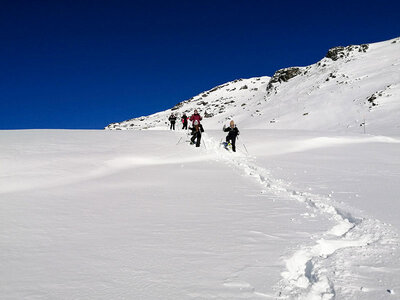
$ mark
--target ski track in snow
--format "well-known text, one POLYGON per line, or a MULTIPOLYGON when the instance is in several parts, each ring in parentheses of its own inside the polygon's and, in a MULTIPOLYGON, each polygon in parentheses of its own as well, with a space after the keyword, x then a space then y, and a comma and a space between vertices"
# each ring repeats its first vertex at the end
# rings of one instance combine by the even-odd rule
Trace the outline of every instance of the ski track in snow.
MULTIPOLYGON (((319 213, 332 220, 337 224, 322 236, 312 238, 312 244, 299 246, 293 255, 285 259, 286 269, 282 274, 282 280, 276 285, 277 295, 273 298, 316 299, 335 299, 337 292, 334 285, 335 274, 336 270, 345 271, 345 259, 340 259, 340 254, 343 250, 354 247, 366 255, 368 246, 378 243, 382 254, 393 249, 393 244, 398 244, 398 236, 388 225, 377 220, 361 217, 355 217, 343 209, 332 198, 303 191, 294 190, 290 184, 280 179, 276 179, 271 176, 269 171, 254 164, 254 158, 240 149, 236 153, 228 152, 220 146, 220 142, 204 133, 202 143, 207 152, 216 155, 216 160, 221 161, 255 179, 262 188, 261 193, 271 192, 280 197, 291 199, 304 203, 314 214, 319 213), (327 260, 335 254, 333 263, 334 269, 326 267, 333 264, 327 260)), ((253 287, 247 283, 228 282, 225 286, 243 289, 252 293, 254 297, 272 297, 255 291, 253 287)), ((346 290, 346 287, 341 287, 341 291, 346 290)))

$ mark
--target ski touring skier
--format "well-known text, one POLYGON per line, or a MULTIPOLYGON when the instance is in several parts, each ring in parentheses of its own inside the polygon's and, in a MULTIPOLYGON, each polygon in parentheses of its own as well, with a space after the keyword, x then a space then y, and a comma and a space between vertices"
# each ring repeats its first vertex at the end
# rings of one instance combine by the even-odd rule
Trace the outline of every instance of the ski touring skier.
POLYGON ((175 113, 171 113, 171 114, 168 120, 170 121, 170 130, 173 130, 171 129, 175 130, 175 124, 177 117, 173 114, 175 113))
POLYGON ((183 126, 182 129, 187 130, 188 120, 188 118, 186 114, 187 113, 183 113, 183 115, 181 119, 182 121, 183 126))
POLYGON ((225 149, 229 143, 231 143, 233 152, 236 152, 236 139, 239 134, 240 133, 233 120, 230 121, 230 125, 229 127, 223 126, 223 130, 224 132, 228 132, 228 135, 226 136, 226 140, 225 149))

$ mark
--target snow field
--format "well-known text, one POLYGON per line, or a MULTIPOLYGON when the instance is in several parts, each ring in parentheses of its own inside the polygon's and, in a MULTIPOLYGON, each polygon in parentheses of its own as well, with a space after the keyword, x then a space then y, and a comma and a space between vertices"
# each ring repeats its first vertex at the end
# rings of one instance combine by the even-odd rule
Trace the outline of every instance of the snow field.
POLYGON ((273 283, 279 281, 284 264, 279 258, 286 248, 307 241, 318 217, 305 222, 295 219, 306 210, 302 205, 289 205, 289 201, 275 201, 274 194, 260 193, 257 185, 230 168, 214 160, 215 155, 185 144, 176 145, 181 134, 164 131, 125 132, 89 131, 10 131, 0 133, 1 144, 0 161, 9 167, 1 169, 0 218, 0 258, 2 262, 0 294, 6 299, 40 298, 45 299, 99 299, 122 298, 153 299, 233 299, 274 297, 273 283))
MULTIPOLYGON (((208 131, 204 134, 202 147, 196 148, 185 142, 177 143, 185 132, 153 131, 6 131, 0 133, 0 162, 4 167, 0 172, 0 242, 2 267, 0 293, 7 299, 35 298, 48 299, 99 299, 122 298, 153 299, 261 299, 267 298, 322 299, 393 299, 399 287, 399 227, 395 220, 399 206, 390 198, 399 191, 396 186, 381 194, 380 202, 362 193, 364 186, 355 185, 356 177, 342 172, 345 165, 360 168, 367 161, 383 181, 395 182, 399 176, 398 139, 391 137, 347 136, 287 131, 243 130, 238 142, 238 153, 231 153, 220 147, 220 140, 226 136, 222 131, 208 131), (347 162, 346 151, 357 153, 357 158, 347 162), (374 218, 375 211, 387 218, 385 223, 374 218), (380 150, 380 157, 372 157, 369 150, 380 150), (350 191, 354 197, 345 198, 341 190, 350 191), (321 178, 334 178, 322 186, 321 178), (381 202, 393 205, 381 207, 381 202)), ((368 172, 357 172, 374 191, 374 178, 368 177, 368 172)))
MULTIPOLYGON (((326 267, 325 261, 333 254, 340 256, 339 250, 355 247, 361 255, 367 256, 371 250, 365 247, 373 243, 380 245, 375 256, 381 257, 385 253, 391 253, 393 257, 398 257, 399 253, 398 247, 399 243, 398 233, 389 226, 377 220, 364 218, 354 218, 349 211, 344 210, 342 205, 333 201, 331 194, 326 197, 308 192, 304 192, 293 189, 290 184, 283 181, 274 179, 269 172, 253 163, 250 158, 245 158, 243 149, 245 145, 243 143, 242 154, 229 157, 224 152, 224 158, 228 159, 228 164, 232 164, 241 169, 247 174, 253 177, 264 187, 277 194, 281 197, 292 198, 304 203, 316 213, 327 214, 329 219, 333 220, 338 223, 324 234, 322 238, 312 237, 317 240, 315 245, 303 247, 292 256, 286 260, 287 271, 282 273, 283 279, 280 285, 279 296, 284 295, 301 299, 332 299, 339 295, 355 297, 355 293, 366 289, 357 287, 352 289, 340 287, 336 282, 336 287, 326 274, 333 272, 326 267)), ((287 147, 289 151, 300 152, 315 148, 322 148, 340 145, 371 143, 378 143, 399 144, 399 140, 394 138, 377 136, 379 137, 320 137, 301 142, 301 146, 287 147)), ((397 261, 396 266, 392 272, 398 272, 399 262, 397 261)), ((337 265, 333 269, 345 269, 345 267, 337 265)), ((266 155, 278 155, 274 151, 266 155)), ((379 297, 384 294, 381 289, 379 297)), ((216 148, 219 143, 214 142, 216 148)), ((258 138, 263 137, 259 133, 258 138)))

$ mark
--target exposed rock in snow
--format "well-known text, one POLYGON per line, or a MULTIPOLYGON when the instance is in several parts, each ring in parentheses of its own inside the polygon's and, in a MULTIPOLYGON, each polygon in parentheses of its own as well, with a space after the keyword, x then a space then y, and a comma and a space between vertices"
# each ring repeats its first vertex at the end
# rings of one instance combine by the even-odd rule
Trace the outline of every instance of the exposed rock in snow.
POLYGON ((268 85, 268 89, 272 88, 274 83, 277 83, 286 82, 290 79, 300 74, 301 73, 301 69, 297 67, 293 67, 291 68, 287 68, 276 71, 275 73, 270 80, 268 85))
POLYGON ((356 51, 361 52, 365 52, 368 50, 369 46, 370 45, 364 44, 360 45, 351 45, 346 47, 342 47, 340 46, 329 49, 328 54, 327 52, 326 58, 330 58, 334 61, 339 60, 337 59, 348 57, 352 52, 356 51))

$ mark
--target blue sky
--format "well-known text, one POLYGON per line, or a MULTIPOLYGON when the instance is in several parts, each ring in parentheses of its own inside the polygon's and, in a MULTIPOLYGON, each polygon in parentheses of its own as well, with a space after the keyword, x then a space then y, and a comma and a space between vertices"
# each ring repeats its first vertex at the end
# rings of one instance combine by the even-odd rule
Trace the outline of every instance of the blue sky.
POLYGON ((321 59, 330 47, 382 41, 400 36, 399 1, 232 1, 100 1, 34 1, 2 0, 0 14, 0 129, 56 128, 75 129, 100 129, 108 124, 164 110, 205 90, 233 79, 267 75, 271 76, 279 68, 308 65, 321 59))

